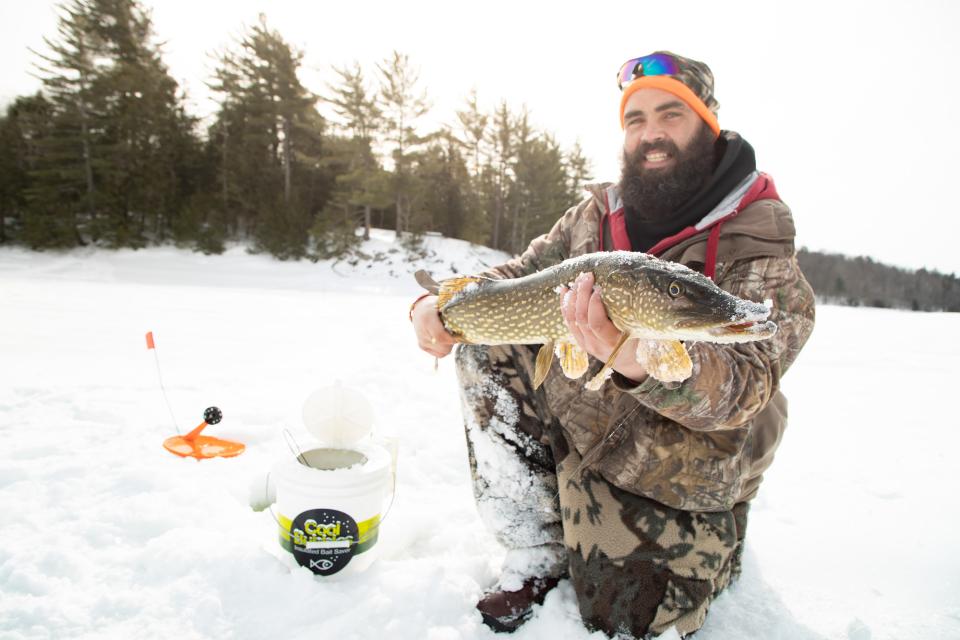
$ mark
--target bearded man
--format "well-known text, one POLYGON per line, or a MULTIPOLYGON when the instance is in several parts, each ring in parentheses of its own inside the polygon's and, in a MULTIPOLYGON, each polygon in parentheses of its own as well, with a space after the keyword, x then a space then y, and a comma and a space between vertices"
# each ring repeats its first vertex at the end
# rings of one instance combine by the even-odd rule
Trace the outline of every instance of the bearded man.
MULTIPOLYGON (((612 381, 594 393, 562 375, 557 362, 539 390, 532 383, 537 346, 459 346, 456 352, 470 463, 479 513, 508 551, 499 582, 477 605, 486 624, 502 632, 517 629, 560 579, 570 577, 586 626, 609 633, 641 637, 660 634, 672 627, 685 636, 702 627, 709 604, 739 573, 749 505, 781 439, 786 423, 786 400, 779 390, 780 380, 808 338, 814 325, 814 295, 796 263, 793 219, 768 175, 756 171, 754 150, 739 134, 719 129, 712 71, 706 65, 668 52, 658 52, 625 62, 619 73, 621 123, 625 134, 620 183, 587 186, 589 197, 566 212, 546 235, 533 240, 524 254, 482 275, 493 278, 515 278, 536 272, 574 256, 602 250, 638 250, 697 269, 735 296, 772 305, 770 317, 780 328, 772 339, 740 344, 687 344, 694 371, 683 383, 662 383, 646 374, 629 344, 614 363, 612 381)), ((585 274, 561 293, 564 319, 579 346, 592 356, 588 380, 609 357, 621 333, 608 319, 591 274, 585 274)), ((451 352, 454 342, 438 316, 435 297, 425 295, 411 306, 411 318, 420 347, 438 358, 451 352)))

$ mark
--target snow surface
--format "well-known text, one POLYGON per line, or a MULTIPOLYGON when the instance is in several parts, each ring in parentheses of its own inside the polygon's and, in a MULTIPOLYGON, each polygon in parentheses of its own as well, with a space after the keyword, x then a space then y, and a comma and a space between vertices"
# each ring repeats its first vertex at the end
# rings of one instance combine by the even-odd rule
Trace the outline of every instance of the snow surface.
MULTIPOLYGON (((62 254, 0 249, 0 613, 0 638, 404 638, 417 639, 494 638, 472 606, 481 592, 495 581, 504 552, 483 528, 473 502, 452 361, 441 361, 439 369, 416 346, 407 318, 408 303, 421 291, 409 274, 422 265, 439 278, 497 263, 498 255, 456 241, 428 238, 432 257, 413 263, 382 231, 363 248, 382 262, 283 263, 234 248, 218 257, 165 248, 136 251, 78 251, 62 254), (299 416, 310 391, 339 379, 368 391, 380 435, 400 438, 398 493, 381 531, 381 558, 365 574, 342 580, 320 579, 283 559, 270 513, 249 507, 262 499, 265 472, 289 452, 281 431, 287 427, 302 446, 310 441, 299 416), (210 432, 248 444, 239 458, 199 462, 177 458, 160 447, 173 430, 143 335, 153 329, 167 391, 181 430, 199 425, 204 407, 218 405, 225 419, 210 432)), ((791 403, 791 426, 750 514, 743 578, 716 601, 697 640, 960 638, 960 524, 953 472, 960 441, 956 386, 960 316, 821 306, 813 338, 783 382, 791 403)), ((581 627, 571 586, 564 581, 514 639, 602 639, 581 627)))

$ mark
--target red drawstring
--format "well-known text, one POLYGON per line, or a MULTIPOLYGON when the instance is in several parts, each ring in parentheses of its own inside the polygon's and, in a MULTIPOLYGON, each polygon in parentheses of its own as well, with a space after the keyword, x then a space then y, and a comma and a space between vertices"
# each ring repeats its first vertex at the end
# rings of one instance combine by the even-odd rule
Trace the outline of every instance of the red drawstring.
POLYGON ((722 220, 712 228, 708 237, 704 268, 704 274, 712 280, 714 279, 720 234, 720 230, 723 223, 722 220))

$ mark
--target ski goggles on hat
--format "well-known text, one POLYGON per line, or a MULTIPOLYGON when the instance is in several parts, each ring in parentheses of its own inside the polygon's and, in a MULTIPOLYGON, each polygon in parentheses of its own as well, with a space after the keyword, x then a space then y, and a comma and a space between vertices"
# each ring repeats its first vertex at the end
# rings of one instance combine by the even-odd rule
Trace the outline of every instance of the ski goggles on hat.
POLYGON ((677 60, 672 56, 661 53, 657 53, 631 59, 625 62, 621 67, 617 75, 618 87, 622 91, 624 86, 638 78, 646 76, 669 76, 676 75, 680 69, 677 60))

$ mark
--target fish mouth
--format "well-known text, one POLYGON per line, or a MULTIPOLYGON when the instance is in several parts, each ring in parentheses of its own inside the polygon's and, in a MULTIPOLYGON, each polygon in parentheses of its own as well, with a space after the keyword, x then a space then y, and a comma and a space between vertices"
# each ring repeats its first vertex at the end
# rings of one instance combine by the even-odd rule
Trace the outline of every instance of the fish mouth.
POLYGON ((693 318, 677 323, 678 328, 695 332, 701 332, 716 342, 738 342, 765 339, 774 335, 777 330, 777 324, 768 319, 771 309, 762 304, 748 303, 739 306, 725 320, 715 317, 703 318, 693 318))
POLYGON ((709 328, 706 332, 713 337, 722 338, 726 337, 735 338, 740 338, 763 339, 773 336, 777 330, 777 325, 773 321, 767 320, 751 320, 744 322, 733 322, 726 324, 709 328))

